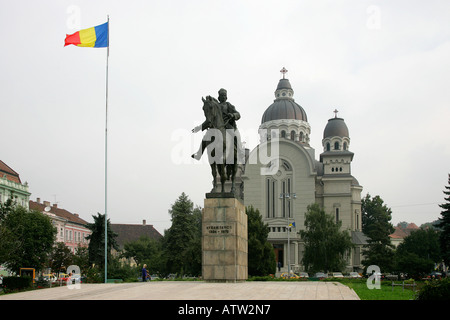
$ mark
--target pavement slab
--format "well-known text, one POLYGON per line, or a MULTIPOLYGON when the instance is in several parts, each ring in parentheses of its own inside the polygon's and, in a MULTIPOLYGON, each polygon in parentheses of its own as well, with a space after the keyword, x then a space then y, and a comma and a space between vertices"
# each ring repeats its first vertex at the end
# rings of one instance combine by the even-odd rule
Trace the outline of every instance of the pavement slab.
POLYGON ((251 281, 236 283, 215 283, 199 281, 153 281, 151 282, 92 284, 83 284, 42 289, 4 295, 0 295, 0 300, 284 300, 360 300, 356 293, 348 287, 338 282, 326 282, 316 281, 294 282, 270 281, 265 282, 251 281))

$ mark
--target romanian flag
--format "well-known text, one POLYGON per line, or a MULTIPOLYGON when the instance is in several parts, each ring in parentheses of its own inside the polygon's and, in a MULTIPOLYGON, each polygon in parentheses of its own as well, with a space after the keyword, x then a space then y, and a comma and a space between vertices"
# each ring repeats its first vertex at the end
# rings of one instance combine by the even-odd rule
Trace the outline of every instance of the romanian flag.
POLYGON ((81 47, 108 47, 108 22, 104 23, 104 24, 75 32, 75 33, 70 35, 66 35, 65 42, 65 46, 70 45, 75 45, 81 47))

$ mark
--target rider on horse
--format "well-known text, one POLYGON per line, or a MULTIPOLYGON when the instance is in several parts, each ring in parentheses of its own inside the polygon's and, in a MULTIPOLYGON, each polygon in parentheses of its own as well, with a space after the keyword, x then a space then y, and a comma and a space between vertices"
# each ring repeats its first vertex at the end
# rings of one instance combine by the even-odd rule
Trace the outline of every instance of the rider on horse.
MULTIPOLYGON (((237 130, 236 121, 240 119, 240 113, 236 109, 231 103, 227 102, 227 91, 223 88, 218 91, 219 95, 218 99, 222 110, 222 115, 223 119, 226 123, 225 129, 231 129, 235 130, 237 139, 238 147, 240 147, 240 137, 237 130)), ((201 157, 205 149, 212 141, 210 141, 203 139, 200 147, 198 151, 191 156, 198 161, 201 157)), ((206 119, 202 124, 192 129, 192 132, 197 132, 201 130, 203 131, 212 127, 208 119, 206 119)))

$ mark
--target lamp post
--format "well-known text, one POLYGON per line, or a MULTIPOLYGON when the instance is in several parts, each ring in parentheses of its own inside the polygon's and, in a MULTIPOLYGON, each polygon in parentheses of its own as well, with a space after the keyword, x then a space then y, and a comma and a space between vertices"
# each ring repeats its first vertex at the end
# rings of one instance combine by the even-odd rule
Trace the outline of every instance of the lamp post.
MULTIPOLYGON (((287 237, 287 241, 288 261, 288 277, 290 280, 290 263, 291 265, 290 258, 290 232, 291 226, 293 226, 295 227, 295 220, 291 225, 290 220, 291 208, 289 205, 289 209, 287 215, 287 233, 288 233, 287 237)), ((284 201, 284 199, 296 199, 296 193, 281 193, 280 195, 280 199, 284 201)))

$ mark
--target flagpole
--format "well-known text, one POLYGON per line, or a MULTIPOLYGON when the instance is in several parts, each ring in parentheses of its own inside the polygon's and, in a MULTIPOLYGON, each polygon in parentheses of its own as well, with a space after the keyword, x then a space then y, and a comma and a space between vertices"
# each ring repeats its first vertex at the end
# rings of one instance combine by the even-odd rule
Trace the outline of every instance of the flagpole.
POLYGON ((108 258, 107 251, 107 196, 107 139, 108 117, 108 78, 109 56, 109 14, 107 17, 108 22, 107 43, 107 48, 106 71, 106 102, 105 137, 105 271, 105 283, 107 283, 107 256, 108 258))

